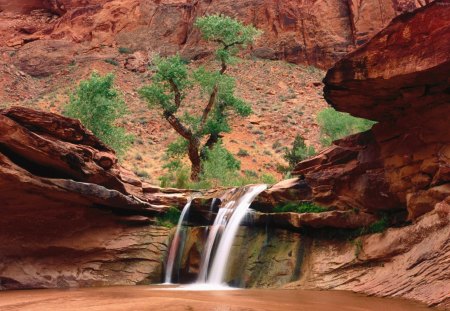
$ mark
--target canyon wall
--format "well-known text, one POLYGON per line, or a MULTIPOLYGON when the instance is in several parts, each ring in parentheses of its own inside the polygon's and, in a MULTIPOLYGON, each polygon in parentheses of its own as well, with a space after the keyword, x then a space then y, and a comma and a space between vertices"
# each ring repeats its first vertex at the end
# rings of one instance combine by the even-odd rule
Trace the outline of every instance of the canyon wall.
POLYGON ((183 205, 186 201, 185 194, 172 190, 164 190, 144 184, 132 173, 118 166, 115 154, 77 121, 54 114, 41 112, 23 108, 12 108, 0 111, 0 213, 0 289, 72 287, 110 285, 128 285, 161 281, 163 273, 162 267, 168 241, 169 229, 155 226, 155 217, 172 205, 183 205))
POLYGON ((431 305, 450 309, 450 238, 449 234, 450 208, 450 83, 448 76, 450 69, 450 2, 438 1, 414 12, 398 17, 364 46, 345 57, 329 70, 325 79, 325 98, 336 110, 348 112, 355 116, 372 119, 378 122, 371 130, 338 141, 315 157, 298 164, 294 172, 298 177, 274 186, 257 198, 253 207, 265 212, 275 203, 308 201, 347 215, 345 222, 328 212, 317 214, 314 218, 288 213, 267 218, 272 224, 295 228, 316 228, 327 227, 328 235, 324 240, 319 233, 313 235, 312 242, 304 254, 302 272, 299 280, 288 287, 297 288, 315 288, 348 290, 383 296, 398 296, 423 301, 431 305), (330 228, 350 228, 351 224, 361 222, 361 214, 385 218, 386 224, 393 227, 384 232, 353 239, 353 243, 338 238, 338 232, 330 228))
POLYGON ((152 55, 158 53, 164 55, 180 52, 187 58, 198 58, 207 55, 210 51, 207 45, 201 42, 199 33, 193 26, 195 19, 206 14, 225 14, 253 24, 264 32, 250 52, 253 56, 272 59, 283 59, 291 62, 311 65, 327 68, 350 51, 362 45, 399 14, 410 11, 425 4, 428 0, 419 1, 415 0, 326 0, 284 1, 264 0, 225 1, 209 0, 107 0, 64 1, 60 0, 31 0, 13 4, 9 1, 0 1, 0 9, 5 11, 0 17, 9 27, 0 33, 0 45, 19 47, 38 40, 61 40, 78 43, 77 49, 83 54, 100 50, 104 46, 124 47, 152 55), (42 14, 33 19, 10 17, 7 12, 19 12, 26 13, 38 7, 54 16, 44 17, 46 22, 42 24, 42 14))

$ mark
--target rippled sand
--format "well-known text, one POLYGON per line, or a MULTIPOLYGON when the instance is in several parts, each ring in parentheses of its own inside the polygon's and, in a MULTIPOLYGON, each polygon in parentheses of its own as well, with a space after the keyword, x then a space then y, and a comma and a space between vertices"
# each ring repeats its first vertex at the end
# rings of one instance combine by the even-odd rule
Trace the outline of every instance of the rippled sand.
POLYGON ((404 300, 396 299, 386 299, 367 297, 346 292, 326 291, 268 290, 199 291, 181 290, 165 290, 161 287, 136 286, 132 287, 118 287, 66 290, 37 290, 0 292, 0 311, 46 311, 50 310, 67 311, 138 311, 142 310, 149 311, 157 310, 168 311, 271 311, 407 311, 431 310, 425 306, 404 300))

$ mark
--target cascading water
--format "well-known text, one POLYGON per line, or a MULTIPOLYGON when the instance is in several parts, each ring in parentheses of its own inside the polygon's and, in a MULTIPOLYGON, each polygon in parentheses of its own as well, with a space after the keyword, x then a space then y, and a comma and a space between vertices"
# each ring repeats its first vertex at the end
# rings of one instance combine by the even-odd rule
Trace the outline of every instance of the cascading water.
MULTIPOLYGON (((221 200, 224 206, 220 208, 213 224, 209 229, 209 233, 207 239, 201 259, 200 268, 197 282, 200 286, 199 289, 208 289, 219 288, 223 289, 222 285, 232 246, 240 224, 246 215, 251 204, 256 197, 263 191, 267 189, 267 185, 255 185, 237 189, 231 189, 223 196, 221 200)), ((182 251, 180 248, 181 230, 183 223, 186 220, 191 201, 185 207, 180 217, 174 238, 171 245, 166 270, 165 283, 170 284, 172 280, 172 276, 175 262, 178 255, 182 251)), ((213 200, 210 210, 211 213, 216 201, 217 200, 213 200)))
POLYGON ((255 186, 250 186, 243 195, 236 199, 229 202, 222 208, 223 212, 219 211, 217 218, 223 218, 219 220, 223 225, 223 231, 220 237, 217 248, 213 257, 211 257, 211 254, 207 255, 211 264, 209 265, 209 269, 207 273, 206 283, 213 285, 220 285, 223 283, 223 279, 227 265, 232 246, 240 224, 247 213, 248 209, 255 198, 262 192, 267 189, 267 185, 257 185, 255 186))
POLYGON ((188 215, 188 212, 192 202, 192 200, 189 200, 183 209, 178 222, 175 234, 170 247, 168 258, 166 266, 165 277, 165 284, 171 284, 172 280, 172 276, 175 263, 179 253, 181 252, 180 248, 181 245, 182 227, 188 215))

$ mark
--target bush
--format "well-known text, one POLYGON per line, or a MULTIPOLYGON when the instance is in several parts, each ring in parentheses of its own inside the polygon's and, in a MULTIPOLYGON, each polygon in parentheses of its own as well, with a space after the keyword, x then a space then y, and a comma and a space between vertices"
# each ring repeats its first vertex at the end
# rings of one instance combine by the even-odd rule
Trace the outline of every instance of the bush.
POLYGON ((159 178, 161 183, 161 187, 173 187, 181 189, 191 189, 190 176, 190 169, 184 164, 179 160, 174 160, 163 166, 163 167, 169 171, 167 173, 159 178))
POLYGON ((384 214, 385 215, 382 215, 381 219, 375 222, 369 226, 362 229, 361 230, 361 235, 368 234, 380 233, 385 231, 389 226, 389 219, 388 215, 384 214))
POLYGON ((237 156, 242 157, 248 157, 249 155, 248 151, 247 151, 243 149, 239 149, 238 154, 237 152, 237 156))
POLYGON ((273 210, 273 212, 278 213, 290 212, 297 213, 320 213, 328 211, 328 209, 317 206, 312 203, 308 202, 304 202, 299 204, 297 203, 290 202, 282 205, 276 206, 273 210))
POLYGON ((321 141, 324 146, 328 146, 334 141, 355 133, 362 132, 367 130, 371 128, 376 122, 369 120, 354 117, 347 113, 343 113, 339 112, 332 108, 328 108, 321 111, 318 115, 317 120, 320 126, 321 130, 321 141))
POLYGON ((132 50, 130 48, 124 47, 119 47, 118 51, 119 51, 120 54, 132 54, 132 50))
POLYGON ((101 76, 94 72, 89 79, 81 82, 75 91, 70 97, 70 101, 65 107, 64 114, 70 117, 79 119, 83 124, 105 143, 114 149, 120 157, 123 155, 132 142, 132 136, 127 134, 123 128, 116 126, 118 120, 127 114, 127 108, 125 103, 113 85, 114 77, 112 74, 101 76))
MULTIPOLYGON (((203 169, 199 181, 195 182, 190 181, 190 167, 178 159, 170 162, 164 166, 168 171, 164 176, 160 178, 162 187, 171 187, 191 189, 206 189, 214 187, 228 187, 241 186, 249 184, 263 183, 272 184, 277 181, 274 176, 267 174, 260 176, 255 171, 245 171, 243 175, 240 172, 240 162, 233 157, 233 155, 224 148, 220 142, 211 149, 205 150, 205 157, 202 162, 203 169)), ((173 154, 177 148, 174 147, 169 150, 173 154)))
POLYGON ((114 66, 118 66, 119 65, 118 61, 117 61, 114 59, 109 58, 104 60, 105 62, 114 66))
POLYGON ((168 228, 172 228, 175 227, 178 223, 181 213, 178 209, 174 207, 170 207, 166 213, 162 215, 157 217, 156 225, 161 226, 168 228))
POLYGON ((306 145, 303 138, 299 135, 297 135, 294 141, 291 149, 286 150, 285 154, 284 155, 284 159, 288 162, 291 169, 293 169, 296 165, 298 163, 316 154, 314 147, 310 146, 306 146, 306 145))

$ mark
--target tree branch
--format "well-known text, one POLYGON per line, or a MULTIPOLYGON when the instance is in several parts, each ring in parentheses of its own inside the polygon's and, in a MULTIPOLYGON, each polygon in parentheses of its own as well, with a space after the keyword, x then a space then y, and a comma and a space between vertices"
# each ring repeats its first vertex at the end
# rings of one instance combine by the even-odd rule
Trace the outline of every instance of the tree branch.
POLYGON ((169 83, 175 96, 175 104, 177 108, 179 108, 181 104, 181 102, 182 96, 180 91, 178 87, 175 82, 171 79, 167 81, 169 82, 169 83))
POLYGON ((169 123, 176 131, 179 134, 184 138, 190 141, 193 137, 193 136, 192 132, 181 123, 178 118, 168 111, 164 111, 164 117, 169 123))
POLYGON ((218 85, 216 84, 213 89, 212 94, 211 92, 210 98, 208 104, 204 109, 201 121, 200 132, 202 131, 207 120, 208 116, 212 109, 215 103, 217 97, 218 91, 218 85))

